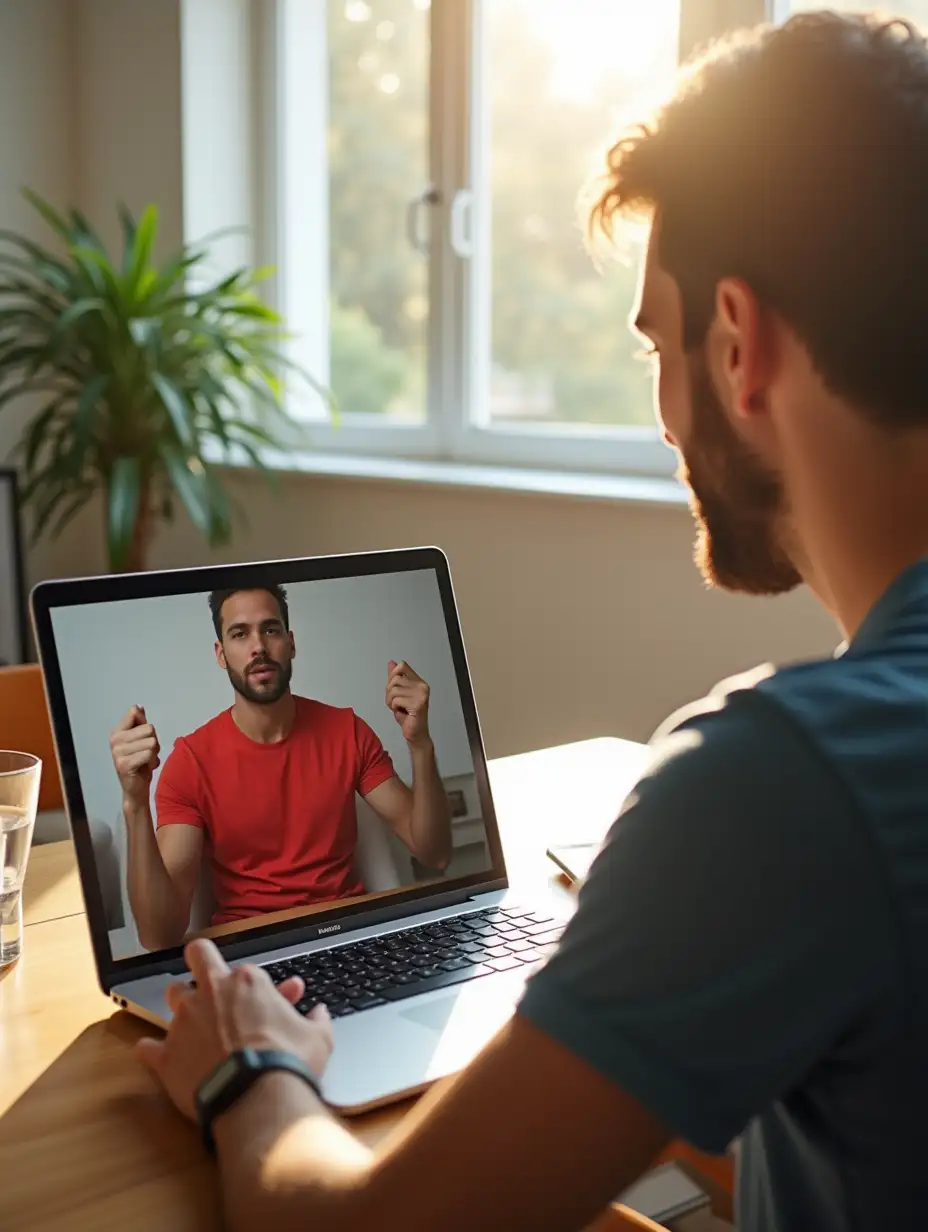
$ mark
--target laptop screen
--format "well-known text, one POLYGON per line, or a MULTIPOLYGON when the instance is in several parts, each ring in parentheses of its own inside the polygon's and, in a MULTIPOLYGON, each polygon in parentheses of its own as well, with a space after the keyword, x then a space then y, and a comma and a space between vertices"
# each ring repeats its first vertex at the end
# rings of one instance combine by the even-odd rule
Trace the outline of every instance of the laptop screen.
MULTIPOLYGON (((57 680, 50 692, 75 832, 86 822, 96 886, 112 958, 116 961, 172 949, 198 934, 233 941, 261 924, 293 928, 341 907, 363 907, 489 880, 494 870, 495 829, 486 822, 488 796, 474 761, 485 772, 463 652, 455 655, 456 617, 443 598, 436 568, 409 568, 355 575, 293 579, 283 564, 261 574, 209 569, 211 589, 48 605, 57 680)), ((170 573, 176 586, 190 579, 170 573)))

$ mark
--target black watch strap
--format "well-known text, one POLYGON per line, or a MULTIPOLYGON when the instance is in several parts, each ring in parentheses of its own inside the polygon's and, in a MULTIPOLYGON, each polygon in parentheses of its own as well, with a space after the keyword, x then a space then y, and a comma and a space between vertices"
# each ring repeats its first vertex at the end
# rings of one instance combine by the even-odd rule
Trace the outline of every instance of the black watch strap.
POLYGON ((306 1064, 294 1054, 281 1050, 248 1048, 234 1052, 220 1062, 201 1084, 196 1093, 195 1104, 197 1119, 205 1146, 212 1153, 216 1152, 212 1131, 212 1121, 238 1101, 260 1076, 268 1072, 283 1071, 294 1073, 305 1081, 321 1099, 321 1092, 318 1080, 306 1064))

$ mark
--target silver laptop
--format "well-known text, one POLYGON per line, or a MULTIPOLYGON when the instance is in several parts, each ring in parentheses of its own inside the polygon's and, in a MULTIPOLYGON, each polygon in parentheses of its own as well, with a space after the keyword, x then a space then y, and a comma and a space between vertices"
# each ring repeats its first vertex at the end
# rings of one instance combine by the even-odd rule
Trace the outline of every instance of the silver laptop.
POLYGON ((543 895, 533 902, 510 892, 447 558, 435 547, 407 550, 48 582, 34 588, 31 605, 100 985, 119 1006, 155 1024, 168 1023, 165 988, 184 973, 183 945, 192 935, 211 935, 230 963, 260 963, 277 983, 295 973, 304 980, 303 1014, 322 1001, 332 1014, 336 1048, 322 1085, 327 1102, 343 1113, 361 1112, 419 1091, 468 1062, 511 1014, 527 976, 556 944, 566 910, 543 895), (173 869, 171 905, 128 874, 128 825, 142 848, 173 869), (147 730, 156 733, 161 758, 135 765, 145 752, 147 730))

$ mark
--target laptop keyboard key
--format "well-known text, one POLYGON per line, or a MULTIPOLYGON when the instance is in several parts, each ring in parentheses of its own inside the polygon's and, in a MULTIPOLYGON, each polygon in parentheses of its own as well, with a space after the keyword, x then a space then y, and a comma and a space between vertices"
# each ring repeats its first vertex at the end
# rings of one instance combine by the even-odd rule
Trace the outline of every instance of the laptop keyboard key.
POLYGON ((505 971, 515 969, 520 967, 524 964, 514 955, 508 955, 507 957, 490 959, 487 965, 497 972, 505 971))
POLYGON ((475 979, 490 973, 490 966, 483 964, 469 964, 457 970, 441 972, 432 978, 386 991, 384 995, 388 1001, 396 1001, 427 992, 448 987, 475 979))
POLYGON ((433 965, 427 968, 420 968, 417 972, 417 985, 423 981, 431 979, 443 973, 441 965, 433 965))
POLYGON ((500 959, 506 957, 511 953, 508 947, 500 945, 502 946, 495 946, 487 949, 486 952, 488 959, 500 959))
POLYGON ((473 965, 467 958, 458 957, 441 962, 442 969, 446 971, 455 971, 465 969, 473 965))
POLYGON ((341 1002, 331 1006, 326 1006, 330 1014, 333 1018, 340 1018, 351 1014, 355 1012, 355 1008, 352 1004, 341 1002))
POLYGON ((373 1008, 384 1005, 387 1003, 383 997, 371 995, 365 995, 352 998, 349 1003, 355 1010, 363 1010, 373 1008))
POLYGON ((563 928, 559 927, 552 930, 534 935, 531 938, 533 944, 537 947, 546 946, 550 944, 555 944, 559 942, 563 932, 563 928))

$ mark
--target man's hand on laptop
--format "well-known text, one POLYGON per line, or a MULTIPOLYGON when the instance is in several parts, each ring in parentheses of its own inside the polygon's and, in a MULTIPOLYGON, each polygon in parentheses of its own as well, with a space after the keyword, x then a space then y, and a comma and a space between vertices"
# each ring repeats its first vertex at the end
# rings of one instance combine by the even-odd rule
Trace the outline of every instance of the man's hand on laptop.
POLYGON ((160 747, 155 729, 148 721, 143 706, 134 705, 125 715, 110 734, 110 744, 113 761, 123 792, 124 803, 137 808, 148 804, 153 772, 160 763, 160 747))
POLYGON ((317 1076, 321 1076, 332 1050, 331 1019, 323 1006, 317 1006, 305 1019, 292 1006, 304 992, 302 982, 297 976, 276 987, 264 970, 246 965, 230 968, 212 941, 197 939, 186 947, 185 956, 195 987, 188 982, 173 983, 165 994, 174 1016, 165 1039, 143 1038, 137 1046, 137 1055, 158 1078, 179 1110, 192 1120, 195 1115, 194 1098, 199 1085, 225 1057, 242 1048, 279 1049, 299 1056, 317 1076))

